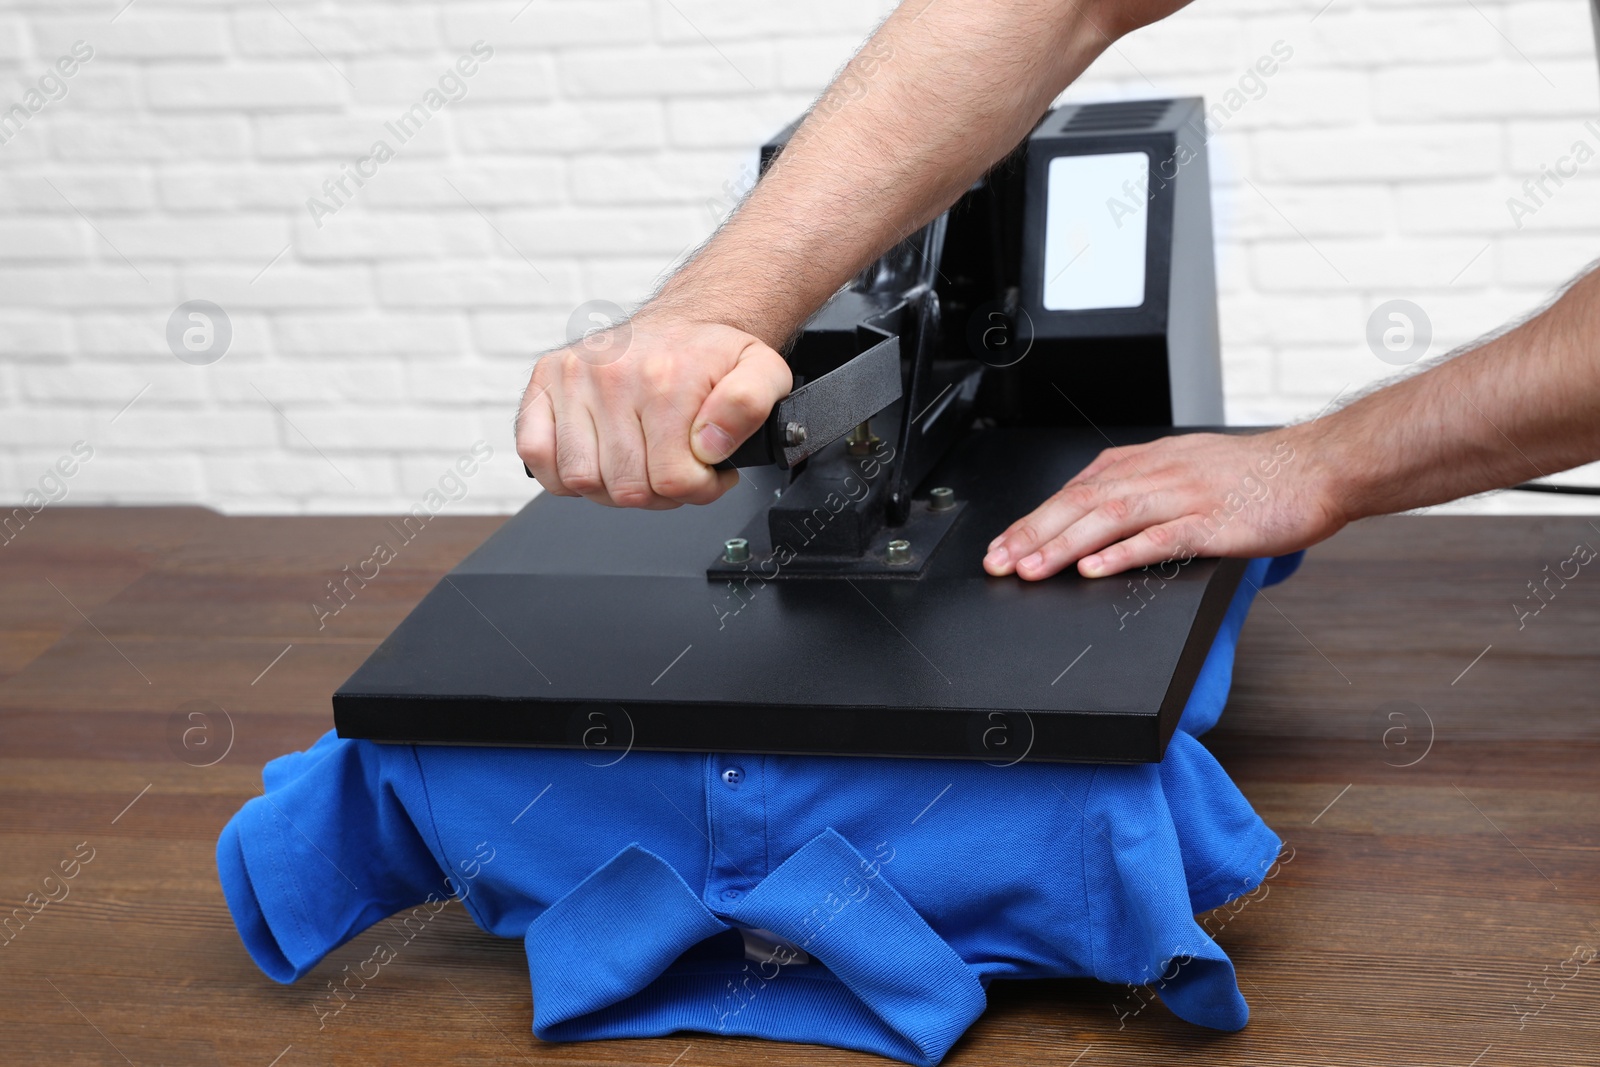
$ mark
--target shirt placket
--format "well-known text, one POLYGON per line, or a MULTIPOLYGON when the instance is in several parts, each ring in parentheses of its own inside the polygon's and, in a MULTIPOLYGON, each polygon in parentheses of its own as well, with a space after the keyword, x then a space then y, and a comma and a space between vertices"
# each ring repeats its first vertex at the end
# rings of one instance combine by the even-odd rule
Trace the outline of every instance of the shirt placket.
POLYGON ((724 910, 738 904, 767 874, 766 822, 763 756, 710 754, 706 757, 708 832, 711 851, 704 897, 705 904, 714 911, 724 910))

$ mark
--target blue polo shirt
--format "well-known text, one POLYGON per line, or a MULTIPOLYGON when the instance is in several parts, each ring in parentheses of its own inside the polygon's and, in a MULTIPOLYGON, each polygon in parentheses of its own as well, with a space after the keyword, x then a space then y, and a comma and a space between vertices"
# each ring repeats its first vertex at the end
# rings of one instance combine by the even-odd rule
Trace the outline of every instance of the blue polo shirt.
POLYGON ((1161 764, 1127 766, 634 752, 612 764, 587 751, 386 745, 327 736, 264 767, 264 794, 247 802, 225 827, 216 850, 222 887, 245 946, 266 975, 285 984, 304 976, 331 950, 396 912, 361 974, 397 955, 406 933, 454 897, 485 932, 524 940, 532 983, 534 1034, 548 1041, 657 1036, 688 1030, 841 1046, 932 1066, 983 1011, 993 979, 1093 977, 1109 983, 1152 985, 1175 1015, 1202 1026, 1235 1031, 1249 1016, 1229 959, 1193 918, 1255 888, 1281 845, 1196 737, 1215 723, 1228 694, 1236 641, 1256 588, 1286 578, 1300 556, 1250 563, 1161 764))

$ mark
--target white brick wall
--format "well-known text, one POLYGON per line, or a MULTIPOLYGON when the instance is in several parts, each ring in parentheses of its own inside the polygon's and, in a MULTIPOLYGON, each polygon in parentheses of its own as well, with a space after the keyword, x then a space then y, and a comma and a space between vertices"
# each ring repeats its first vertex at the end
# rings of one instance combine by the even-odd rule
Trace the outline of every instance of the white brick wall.
MULTIPOLYGON (((0 110, 21 99, 79 39, 95 53, 0 150, 0 499, 17 500, 80 438, 96 451, 67 483, 73 501, 200 502, 235 511, 372 511, 408 508, 474 440, 489 440, 499 456, 454 511, 514 509, 529 495, 511 448, 509 421, 533 352, 559 341, 572 308, 593 297, 630 305, 714 225, 713 203, 753 159, 754 146, 800 111, 888 7, 883 0, 505 0, 446 4, 418 0, 275 0, 275 4, 141 0, 117 13, 121 0, 10 0, 0 15, 0 110), (168 315, 185 300, 210 299, 228 312, 234 340, 220 363, 193 367, 174 358, 164 340, 168 315), (453 101, 402 145, 386 130, 480 39, 494 48, 453 101), (397 153, 318 227, 305 204, 384 137, 397 153)), ((1517 228, 1505 200, 1582 138, 1600 148, 1584 121, 1600 113, 1600 78, 1585 0, 1332 0, 1198 0, 1185 12, 1118 44, 1067 96, 1074 100, 1198 93, 1217 104, 1279 40, 1294 52, 1211 141, 1229 414, 1234 422, 1283 420, 1321 408, 1333 395, 1396 372, 1365 347, 1365 319, 1381 301, 1404 296, 1428 310, 1438 353, 1532 307, 1600 252, 1600 159, 1590 163, 1517 228)), ((1475 507, 1550 509, 1571 501, 1505 496, 1475 507)))

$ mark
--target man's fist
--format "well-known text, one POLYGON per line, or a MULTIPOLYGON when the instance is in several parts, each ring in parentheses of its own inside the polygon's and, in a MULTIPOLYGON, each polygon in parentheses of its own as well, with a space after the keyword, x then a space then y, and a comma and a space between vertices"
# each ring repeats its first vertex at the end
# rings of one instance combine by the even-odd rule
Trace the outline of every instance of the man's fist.
POLYGON ((739 480, 737 472, 712 469, 760 427, 774 405, 791 391, 793 377, 785 360, 762 340, 730 326, 649 315, 648 310, 629 320, 542 356, 535 365, 517 420, 517 452, 546 490, 562 496, 582 496, 605 505, 657 509, 712 502, 739 480))

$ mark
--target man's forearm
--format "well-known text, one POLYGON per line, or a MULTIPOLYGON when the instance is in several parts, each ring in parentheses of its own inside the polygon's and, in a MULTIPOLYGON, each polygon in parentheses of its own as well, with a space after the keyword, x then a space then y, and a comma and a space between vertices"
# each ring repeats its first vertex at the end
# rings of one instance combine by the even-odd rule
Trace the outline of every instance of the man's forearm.
POLYGON ((1563 470, 1600 457, 1600 273, 1591 273, 1577 281, 1553 306, 1502 336, 1400 383, 1372 394, 1327 417, 1300 428, 1312 463, 1320 465, 1350 519, 1435 504, 1563 470))
POLYGON ((1130 5, 1112 0, 1015 0, 908 0, 880 28, 819 100, 780 157, 739 209, 698 256, 669 281, 647 310, 672 310, 733 325, 777 347, 849 278, 888 248, 936 216, 1023 138, 1057 94, 1109 44, 1130 5))

